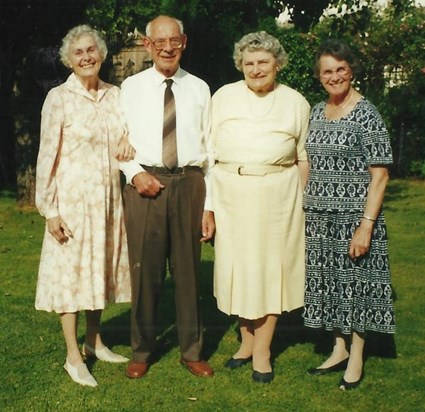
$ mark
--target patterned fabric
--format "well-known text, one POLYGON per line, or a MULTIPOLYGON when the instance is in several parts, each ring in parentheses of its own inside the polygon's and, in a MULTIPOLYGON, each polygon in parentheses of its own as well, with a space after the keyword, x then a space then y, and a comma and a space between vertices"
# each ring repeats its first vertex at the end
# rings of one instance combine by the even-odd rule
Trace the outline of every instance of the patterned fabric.
POLYGON ((163 133, 162 158, 164 166, 171 170, 178 165, 177 156, 176 127, 176 112, 175 101, 172 89, 173 79, 165 79, 166 86, 167 84, 164 95, 164 106, 163 129, 163 133))
POLYGON ((345 335, 355 331, 362 333, 368 330, 385 333, 395 333, 395 324, 389 267, 387 235, 384 217, 382 211, 375 223, 369 252, 364 257, 354 260, 350 259, 348 255, 349 244, 362 216, 370 182, 369 165, 391 163, 392 158, 388 135, 384 125, 375 107, 363 98, 348 115, 338 120, 327 121, 324 113, 325 103, 317 104, 312 111, 309 134, 306 145, 311 167, 308 184, 305 191, 304 204, 306 212, 306 270, 304 320, 306 326, 316 328, 323 327, 327 330, 340 329, 345 335))
POLYGON ((350 241, 356 229, 361 215, 346 213, 334 213, 306 211, 306 272, 304 322, 306 326, 316 328, 324 326, 326 330, 340 329, 342 333, 349 334, 354 330, 362 333, 367 330, 386 333, 393 333, 395 328, 390 279, 386 229, 383 214, 378 218, 373 232, 370 251, 365 257, 355 260, 350 259, 347 253, 350 241))
POLYGON ((315 106, 311 113, 309 135, 306 145, 311 169, 305 193, 304 204, 305 208, 311 209, 335 211, 363 211, 370 180, 369 165, 383 165, 392 163, 392 154, 389 137, 383 121, 376 108, 366 99, 362 98, 348 115, 339 120, 327 121, 324 111, 325 101, 315 106))
POLYGON ((100 82, 97 98, 92 97, 72 73, 65 83, 51 90, 46 98, 42 112, 40 147, 37 164, 36 193, 36 204, 41 214, 47 218, 61 216, 75 236, 61 246, 46 229, 41 254, 35 305, 38 310, 55 311, 59 313, 103 309, 106 302, 128 302, 130 298, 130 281, 126 234, 124 225, 118 162, 114 157, 118 143, 125 131, 119 109, 119 88, 100 82))

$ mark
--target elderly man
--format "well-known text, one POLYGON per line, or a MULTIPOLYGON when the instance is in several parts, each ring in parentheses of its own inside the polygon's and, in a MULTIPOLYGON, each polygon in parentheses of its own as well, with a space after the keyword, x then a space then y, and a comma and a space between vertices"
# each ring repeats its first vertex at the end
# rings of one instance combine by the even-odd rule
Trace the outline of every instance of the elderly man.
POLYGON ((167 260, 171 276, 175 283, 176 320, 181 356, 180 362, 196 376, 213 376, 213 369, 201 358, 202 340, 202 329, 198 298, 198 279, 200 264, 201 243, 212 238, 215 228, 214 217, 210 207, 209 188, 209 170, 213 163, 210 136, 210 90, 205 82, 180 68, 179 64, 187 39, 180 21, 168 16, 158 16, 146 26, 145 47, 152 57, 154 66, 125 80, 122 85, 121 104, 130 134, 130 141, 136 152, 134 160, 120 164, 128 183, 124 189, 124 198, 132 281, 131 341, 133 354, 126 373, 129 378, 141 378, 147 373, 155 347, 156 339, 156 317, 158 304, 165 278, 167 260))

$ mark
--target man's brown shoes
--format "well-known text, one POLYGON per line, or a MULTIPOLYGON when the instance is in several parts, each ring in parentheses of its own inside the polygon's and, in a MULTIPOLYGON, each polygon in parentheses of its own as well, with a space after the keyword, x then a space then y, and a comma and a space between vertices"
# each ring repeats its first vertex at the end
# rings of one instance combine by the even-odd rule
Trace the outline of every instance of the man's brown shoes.
MULTIPOLYGON (((209 365, 206 361, 187 361, 183 359, 180 359, 181 364, 183 365, 193 374, 200 377, 210 377, 214 375, 214 371, 209 365)), ((132 378, 141 378, 146 375, 149 369, 149 364, 146 362, 139 362, 131 361, 126 369, 126 373, 127 377, 132 378)))
POLYGON ((190 361, 184 360, 185 359, 180 359, 181 364, 183 365, 193 374, 200 377, 211 377, 214 375, 214 371, 209 365, 206 361, 190 361))
POLYGON ((126 372, 127 377, 132 378, 142 378, 147 373, 149 368, 149 364, 146 362, 139 362, 131 361, 128 366, 126 372))

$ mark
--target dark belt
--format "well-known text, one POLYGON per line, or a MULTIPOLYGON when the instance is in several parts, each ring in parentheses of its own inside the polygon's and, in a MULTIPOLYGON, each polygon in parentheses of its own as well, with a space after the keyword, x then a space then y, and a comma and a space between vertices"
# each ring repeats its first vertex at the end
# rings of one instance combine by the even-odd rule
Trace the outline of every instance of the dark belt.
POLYGON ((176 167, 172 169, 169 169, 165 167, 153 166, 141 165, 145 171, 152 174, 163 175, 181 175, 193 172, 200 171, 202 169, 198 166, 190 166, 176 167))

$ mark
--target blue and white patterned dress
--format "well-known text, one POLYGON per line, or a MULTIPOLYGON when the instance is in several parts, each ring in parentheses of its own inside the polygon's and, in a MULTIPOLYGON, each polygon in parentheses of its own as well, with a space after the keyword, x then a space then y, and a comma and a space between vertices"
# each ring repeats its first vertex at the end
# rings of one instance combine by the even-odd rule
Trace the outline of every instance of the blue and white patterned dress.
POLYGON ((306 147, 310 164, 310 173, 304 196, 304 208, 306 212, 306 270, 304 324, 309 327, 318 328, 323 327, 327 330, 338 329, 346 335, 354 331, 362 333, 368 330, 386 333, 395 333, 395 325, 390 278, 386 226, 382 210, 375 223, 369 252, 363 257, 353 260, 348 255, 349 244, 363 214, 371 178, 368 168, 372 165, 386 165, 392 163, 392 153, 388 133, 380 115, 374 105, 363 97, 349 114, 337 120, 328 120, 325 115, 325 102, 318 103, 312 110, 306 147))

